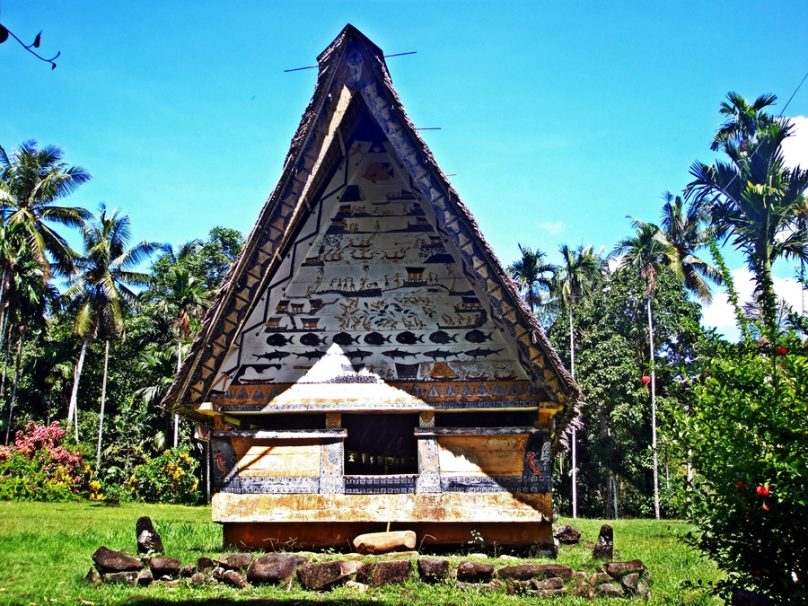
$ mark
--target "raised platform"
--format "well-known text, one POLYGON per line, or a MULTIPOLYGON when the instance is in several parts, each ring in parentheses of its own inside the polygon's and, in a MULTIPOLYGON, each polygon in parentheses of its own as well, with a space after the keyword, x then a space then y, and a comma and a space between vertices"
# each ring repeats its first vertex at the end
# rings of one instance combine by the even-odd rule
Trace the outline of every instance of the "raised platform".
POLYGON ((276 494, 257 494, 245 495, 222 493, 213 496, 212 519, 224 525, 225 546, 259 549, 333 547, 345 547, 357 534, 385 530, 389 522, 391 528, 410 529, 417 533, 419 542, 429 546, 467 544, 472 538, 472 530, 480 534, 485 541, 502 545, 552 545, 551 522, 552 499, 549 493, 526 494, 500 493, 359 494, 302 495, 276 494))

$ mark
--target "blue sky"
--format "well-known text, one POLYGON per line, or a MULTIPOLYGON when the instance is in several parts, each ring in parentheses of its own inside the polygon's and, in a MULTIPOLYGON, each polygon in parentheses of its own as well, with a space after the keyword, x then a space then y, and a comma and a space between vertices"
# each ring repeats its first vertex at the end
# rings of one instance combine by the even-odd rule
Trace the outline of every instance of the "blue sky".
MULTIPOLYGON (((278 177, 289 142, 312 91, 317 70, 284 74, 282 69, 309 65, 347 22, 353 23, 388 53, 416 50, 419 54, 388 60, 393 80, 415 125, 443 129, 422 133, 475 217, 504 264, 517 256, 517 241, 543 248, 554 255, 559 243, 589 243, 609 249, 630 230, 626 214, 655 221, 664 191, 681 189, 688 182, 688 167, 694 160, 710 160, 709 141, 720 120, 717 106, 731 89, 749 97, 775 92, 784 104, 808 68, 807 2, 292 2, 12 2, 0 0, 0 22, 25 39, 43 30, 43 53, 62 51, 54 72, 10 41, 0 45, 0 144, 8 149, 29 138, 64 147, 68 161, 86 167, 95 177, 71 201, 93 209, 102 201, 131 215, 136 238, 178 243, 204 235, 217 223, 248 232, 278 177)), ((788 116, 808 116, 808 83, 788 107, 788 116)))

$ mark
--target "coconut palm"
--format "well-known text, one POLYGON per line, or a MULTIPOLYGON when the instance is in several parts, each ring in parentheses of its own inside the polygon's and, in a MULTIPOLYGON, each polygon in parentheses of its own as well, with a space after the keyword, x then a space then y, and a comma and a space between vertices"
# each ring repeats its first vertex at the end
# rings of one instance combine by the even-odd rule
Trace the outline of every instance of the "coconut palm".
MULTIPOLYGON (((62 236, 50 226, 54 223, 70 227, 80 227, 90 215, 86 209, 57 205, 56 202, 66 197, 91 178, 86 170, 78 166, 68 166, 63 160, 63 151, 54 146, 37 147, 36 141, 25 141, 10 156, 0 146, 0 215, 4 224, 15 228, 13 236, 42 269, 44 278, 48 279, 53 268, 67 275, 72 270, 75 254, 62 236)), ((0 281, 0 303, 5 295, 13 270, 4 261, 0 281)), ((0 326, 5 308, 0 304, 0 326)))
MULTIPOLYGON (((567 311, 569 323, 570 357, 570 368, 571 374, 575 379, 575 336, 573 318, 575 306, 581 299, 591 293, 602 276, 604 262, 593 250, 591 246, 584 248, 582 244, 574 250, 565 244, 560 247, 562 262, 553 281, 551 292, 563 310, 567 311)), ((573 422, 571 431, 572 483, 572 510, 573 518, 577 518, 577 427, 573 422)))
POLYGON ((650 382, 652 413, 652 441, 654 507, 656 520, 660 518, 658 467, 656 397, 655 382, 655 350, 651 300, 656 287, 657 277, 662 268, 671 264, 676 257, 676 253, 656 225, 634 221, 634 226, 637 231, 633 237, 627 238, 618 243, 614 252, 622 256, 621 264, 635 268, 646 282, 645 293, 649 340, 650 382))
POLYGON ((808 260, 808 233, 798 228, 799 215, 804 204, 803 194, 808 186, 808 171, 800 167, 788 168, 783 161, 782 142, 793 133, 793 126, 788 120, 761 115, 751 128, 743 115, 738 118, 737 136, 720 139, 720 147, 727 156, 729 161, 717 161, 711 166, 698 162, 692 165, 690 171, 694 179, 686 188, 686 193, 697 204, 710 206, 712 224, 717 237, 731 239, 734 246, 743 252, 756 285, 755 293, 765 326, 772 334, 776 332, 776 303, 772 278, 772 264, 778 258, 789 258, 801 262, 808 260))
POLYGON ((116 210, 109 212, 102 203, 98 219, 83 228, 84 255, 76 261, 77 271, 71 277, 69 287, 64 294, 73 300, 77 310, 74 325, 74 332, 82 337, 82 344, 75 370, 67 420, 73 419, 76 435, 78 441, 77 404, 78 390, 84 361, 89 344, 96 336, 105 340, 105 351, 100 410, 97 458, 97 467, 100 462, 110 340, 119 337, 122 333, 125 313, 137 304, 137 295, 131 288, 150 284, 150 276, 135 269, 142 261, 162 247, 157 243, 144 241, 131 248, 126 248, 131 235, 130 221, 126 215, 120 216, 116 210))
POLYGON ((536 314, 536 308, 544 302, 543 292, 547 292, 552 286, 553 278, 557 270, 556 266, 545 261, 545 253, 538 249, 532 250, 518 243, 521 258, 509 265, 506 270, 517 284, 525 300, 532 312, 536 314))
MULTIPOLYGON (((173 322, 177 337, 176 354, 176 372, 179 373, 183 358, 183 345, 188 339, 192 331, 192 325, 204 312, 208 303, 208 293, 203 282, 193 275, 189 269, 180 264, 173 267, 168 274, 164 283, 160 285, 153 297, 157 300, 158 306, 164 313, 174 318, 173 322)), ((173 431, 173 446, 177 448, 179 435, 179 416, 174 414, 173 431)), ((191 244, 180 249, 180 253, 191 244)))

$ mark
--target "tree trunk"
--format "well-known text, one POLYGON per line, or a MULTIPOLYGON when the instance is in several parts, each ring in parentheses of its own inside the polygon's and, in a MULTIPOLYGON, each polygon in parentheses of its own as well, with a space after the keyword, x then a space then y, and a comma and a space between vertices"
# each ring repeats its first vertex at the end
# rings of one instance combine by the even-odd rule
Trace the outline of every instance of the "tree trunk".
MULTIPOLYGON (((179 415, 175 413, 173 416, 173 449, 178 447, 179 419, 179 415)), ((176 372, 178 377, 180 370, 182 362, 182 354, 181 350, 182 344, 182 339, 178 339, 177 359, 177 363, 176 372)))
POLYGON ((22 345, 23 345, 23 332, 21 331, 18 341, 15 365, 15 373, 13 382, 12 395, 9 406, 6 432, 5 439, 5 445, 8 446, 13 417, 13 411, 16 403, 18 383, 20 369, 22 345))
POLYGON ((109 339, 105 339, 105 353, 100 406, 99 425, 97 449, 96 476, 98 475, 100 467, 103 432, 103 427, 105 407, 107 381, 108 375, 109 343, 109 339))
MULTIPOLYGON (((571 477, 572 489, 572 517, 577 519, 577 444, 576 446, 577 431, 575 425, 577 415, 577 411, 573 410, 573 426, 571 436, 571 467, 572 473, 571 477)), ((570 361, 571 378, 575 379, 575 358, 573 317, 572 307, 570 304, 569 311, 569 319, 570 361)))
MULTIPOLYGON (((4 326, 7 320, 5 307, 5 297, 10 280, 10 270, 4 266, 0 280, 0 325, 4 326)), ((0 334, 0 349, 2 349, 5 337, 5 331, 0 334)))
MULTIPOLYGON (((10 341, 4 338, 3 341, 6 346, 3 355, 3 366, 2 379, 0 382, 0 400, 5 401, 5 393, 7 374, 7 368, 10 351, 10 341)), ((8 326, 7 316, 4 316, 2 330, 5 338, 8 326)))
POLYGON ((653 474, 654 508, 656 519, 660 519, 660 510, 658 472, 657 429, 657 416, 655 386, 655 362, 654 337, 651 306, 651 297, 647 297, 647 309, 649 336, 650 375, 651 379, 650 386, 651 391, 652 423, 652 440, 653 474))
POLYGON ((74 425, 76 442, 79 442, 79 437, 77 415, 77 397, 80 379, 87 350, 91 337, 89 332, 84 337, 78 360, 74 369, 74 378, 68 412, 68 422, 73 421, 74 425))

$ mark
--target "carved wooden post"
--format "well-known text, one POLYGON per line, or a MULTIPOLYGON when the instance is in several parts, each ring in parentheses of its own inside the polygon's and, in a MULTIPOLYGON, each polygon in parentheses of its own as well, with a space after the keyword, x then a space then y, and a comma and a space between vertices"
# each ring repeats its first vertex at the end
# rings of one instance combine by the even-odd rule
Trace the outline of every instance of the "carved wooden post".
MULTIPOLYGON (((417 443, 418 466, 419 474, 416 483, 416 493, 441 493, 439 455, 437 437, 433 436, 417 436, 417 443)), ((435 428, 435 414, 432 410, 420 413, 419 424, 421 428, 435 428)))
MULTIPOLYGON (((323 439, 321 446, 320 483, 319 493, 324 494, 343 494, 345 490, 344 481, 344 438, 338 439, 323 439)), ((326 413, 326 428, 331 429, 341 428, 341 413, 326 413)))

